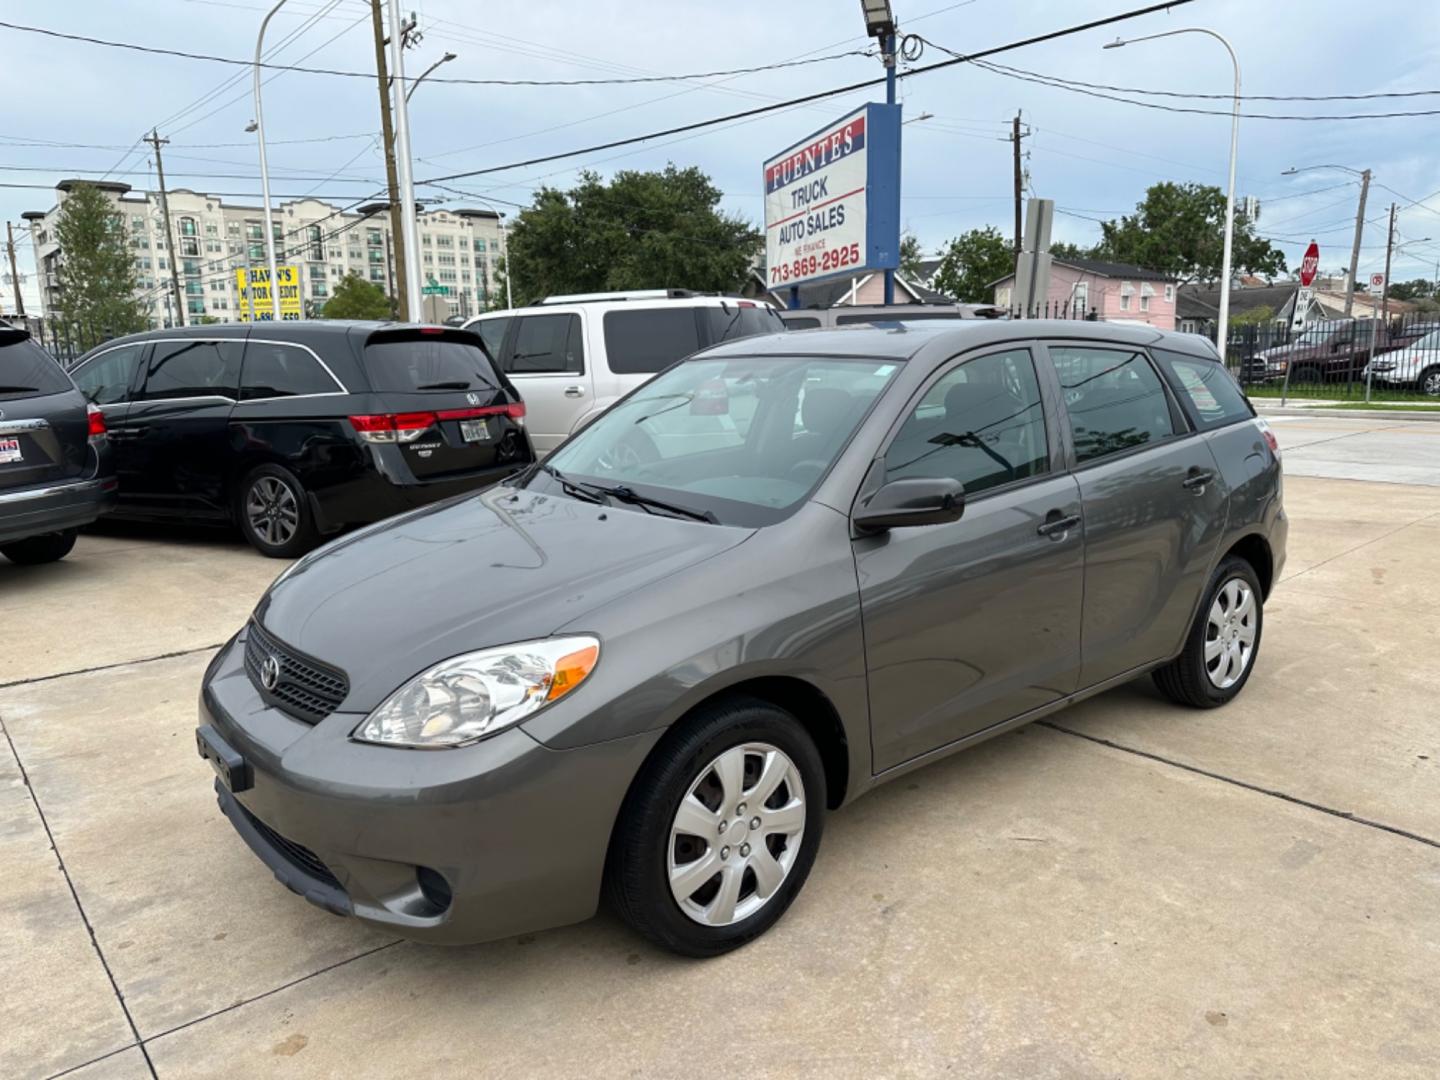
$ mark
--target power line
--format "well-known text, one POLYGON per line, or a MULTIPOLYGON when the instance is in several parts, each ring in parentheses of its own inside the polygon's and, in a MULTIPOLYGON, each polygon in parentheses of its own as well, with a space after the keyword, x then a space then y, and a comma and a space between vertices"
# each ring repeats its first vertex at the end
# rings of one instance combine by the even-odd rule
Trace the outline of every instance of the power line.
MULTIPOLYGON (((434 84, 493 86, 579 86, 632 84, 683 81, 749 74, 814 64, 848 57, 874 55, 864 50, 850 50, 824 56, 735 69, 708 72, 598 79, 569 80, 483 79, 455 77, 432 77, 426 81, 434 84)), ((94 45, 186 59, 253 68, 372 80, 375 74, 326 68, 314 68, 255 61, 117 41, 1 21, 0 28, 8 29, 94 45)), ((415 81, 407 76, 404 81, 415 81)))
MULTIPOLYGON (((110 151, 125 150, 125 146, 118 144, 95 144, 49 140, 28 136, 17 136, 0 134, 0 142, 5 149, 22 148, 86 149, 110 151)), ((351 134, 280 140, 267 138, 267 146, 322 143, 358 139, 356 138, 372 139, 376 137, 376 132, 361 132, 351 134)), ((198 144, 184 143, 172 143, 176 147, 182 149, 205 149, 254 148, 254 139, 241 142, 209 143, 198 144)))
MULTIPOLYGON (((515 163, 472 170, 431 178, 434 183, 504 171, 610 149, 741 120, 800 105, 882 85, 887 79, 883 76, 761 106, 739 112, 575 150, 542 156, 515 163)), ((962 57, 958 57, 898 73, 896 77, 901 80, 966 63, 985 57, 1056 39, 1190 3, 1193 0, 1173 0, 1169 3, 1158 3, 995 47, 962 57)))

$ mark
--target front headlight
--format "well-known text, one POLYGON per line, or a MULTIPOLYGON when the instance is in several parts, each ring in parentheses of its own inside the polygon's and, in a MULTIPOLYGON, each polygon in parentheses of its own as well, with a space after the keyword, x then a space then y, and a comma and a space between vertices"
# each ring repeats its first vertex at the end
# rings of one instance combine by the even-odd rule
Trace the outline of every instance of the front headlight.
POLYGON ((419 748, 447 748, 466 745, 527 718, 574 689, 593 670, 598 659, 599 641, 594 636, 580 635, 496 647, 451 658, 419 674, 397 689, 356 728, 351 738, 362 742, 419 748))

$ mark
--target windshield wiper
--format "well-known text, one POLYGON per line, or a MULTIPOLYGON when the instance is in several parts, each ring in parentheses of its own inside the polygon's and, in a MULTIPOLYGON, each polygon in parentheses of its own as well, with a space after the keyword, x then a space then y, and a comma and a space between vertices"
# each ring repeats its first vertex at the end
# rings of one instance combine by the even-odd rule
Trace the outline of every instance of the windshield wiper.
POLYGON ((419 385, 415 386, 417 390, 442 390, 446 389, 455 390, 468 389, 472 384, 468 381, 451 380, 419 385))
POLYGON ((648 512, 653 512, 652 508, 713 524, 720 524, 719 518, 711 511, 703 510, 645 496, 624 485, 609 486, 597 484, 586 484, 588 489, 640 507, 648 512))
POLYGON ((541 463, 539 469, 554 478, 566 493, 583 501, 602 505, 606 504, 606 499, 589 490, 588 486, 580 484, 570 479, 549 464, 541 463))

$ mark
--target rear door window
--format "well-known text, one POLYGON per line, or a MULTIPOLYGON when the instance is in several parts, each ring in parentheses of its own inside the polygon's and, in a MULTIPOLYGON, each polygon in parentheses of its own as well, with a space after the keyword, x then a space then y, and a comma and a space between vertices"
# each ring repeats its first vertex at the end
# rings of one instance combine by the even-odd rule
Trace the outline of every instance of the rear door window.
POLYGON ((114 348, 89 361, 74 372, 74 381, 88 401, 97 405, 117 404, 129 400, 145 344, 138 343, 114 348))
POLYGON ((372 389, 377 392, 418 392, 470 390, 495 391, 500 385, 494 367, 470 332, 457 332, 454 337, 418 334, 389 335, 372 337, 364 349, 364 364, 372 389))
POLYGON ((246 345, 242 375, 241 400, 250 400, 343 392, 340 387, 309 351, 298 346, 275 342, 251 342, 246 345))
POLYGON ((1223 365, 1218 362, 1161 349, 1151 349, 1152 353, 1179 388, 1181 398, 1200 429, 1205 430, 1252 418, 1255 414, 1239 386, 1223 365))
POLYGON ((698 350, 701 344, 695 309, 686 306, 648 309, 610 311, 605 314, 603 322, 606 353, 610 370, 618 374, 648 374, 657 372, 698 350))
POLYGON ((506 333, 512 320, 508 317, 483 320, 469 328, 481 337, 486 350, 493 360, 499 361, 506 333))
POLYGON ((1163 440, 1176 432, 1175 422, 1162 381, 1142 350, 1122 347, 1079 347, 1051 345, 1048 351, 1059 375, 1071 425, 1077 462, 1082 463, 1163 440))
POLYGON ((144 385, 138 400, 146 401, 213 397, 238 398, 241 361, 244 343, 240 340, 212 340, 168 339, 154 342, 144 385))
POLYGON ((0 336, 0 400, 5 400, 60 393, 72 388, 70 380, 57 362, 45 351, 27 338, 6 342, 6 336, 0 336))
POLYGON ((576 313, 520 316, 512 354, 507 359, 508 371, 516 375, 570 373, 579 375, 584 369, 581 321, 576 313))

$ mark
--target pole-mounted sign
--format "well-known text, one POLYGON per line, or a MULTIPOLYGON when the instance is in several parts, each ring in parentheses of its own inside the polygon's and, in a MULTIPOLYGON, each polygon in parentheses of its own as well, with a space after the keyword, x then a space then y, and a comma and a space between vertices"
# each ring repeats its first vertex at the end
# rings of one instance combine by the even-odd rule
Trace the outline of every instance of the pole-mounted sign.
POLYGON ((1297 292, 1291 319, 1291 328, 1295 330, 1302 328, 1306 320, 1314 295, 1312 284, 1318 272, 1319 260, 1319 251, 1318 244, 1312 241, 1303 255, 1299 272, 1301 287, 1297 292))
POLYGON ((820 130, 765 162, 764 174, 767 281, 775 289, 828 278, 854 276, 870 270, 894 269, 899 266, 900 196, 899 188, 901 107, 871 103, 820 130))
POLYGON ((1312 241, 1306 250, 1303 256, 1300 269, 1300 280, 1303 288, 1310 288, 1317 274, 1319 263, 1319 251, 1318 244, 1312 241))

